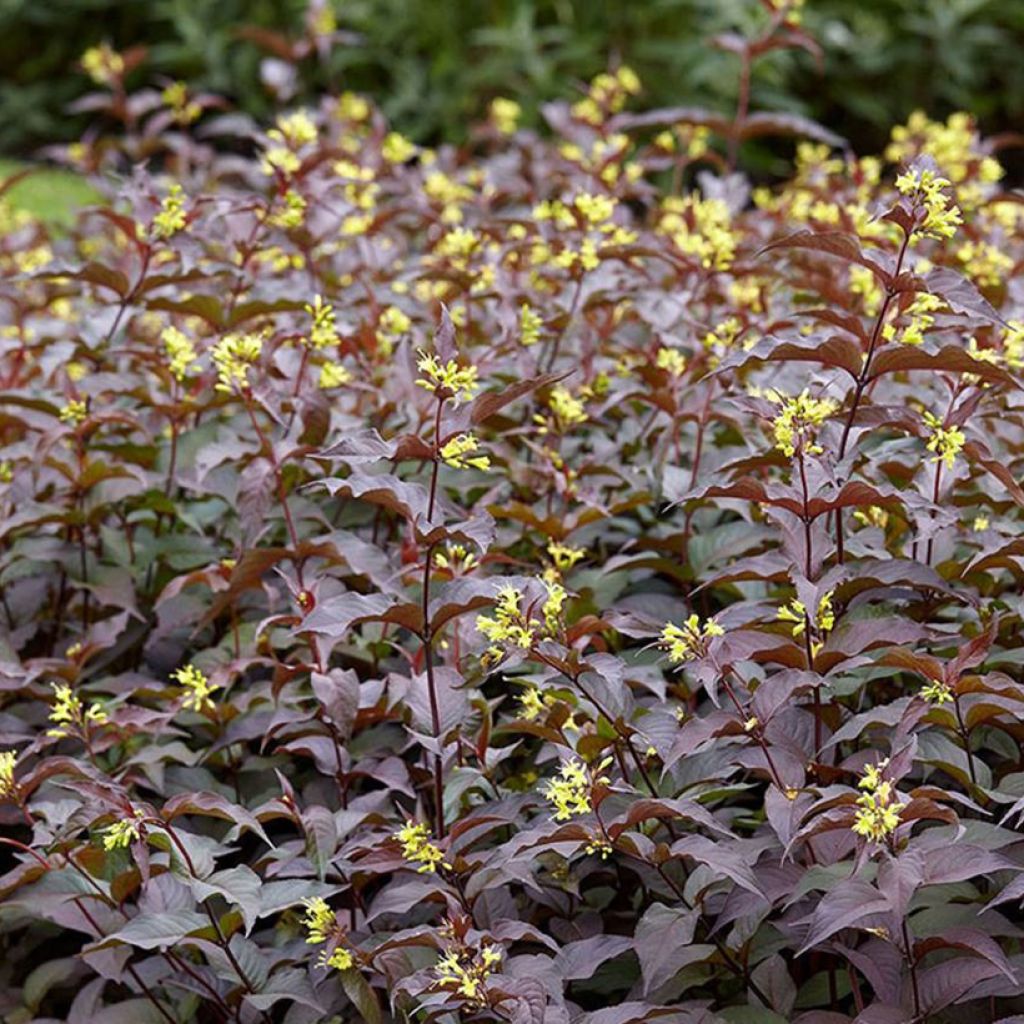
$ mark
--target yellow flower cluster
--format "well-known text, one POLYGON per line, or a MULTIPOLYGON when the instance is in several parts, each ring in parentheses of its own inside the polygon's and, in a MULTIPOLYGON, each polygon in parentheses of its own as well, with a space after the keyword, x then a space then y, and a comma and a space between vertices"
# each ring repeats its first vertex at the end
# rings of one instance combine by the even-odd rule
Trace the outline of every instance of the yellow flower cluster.
POLYGON ((215 387, 217 391, 229 393, 248 388, 248 370, 259 359, 262 352, 263 336, 256 334, 228 334, 212 348, 211 356, 218 372, 218 381, 215 387))
POLYGON ((184 708, 198 712, 214 709, 215 705, 210 696, 219 687, 219 683, 211 686, 206 676, 195 666, 191 664, 175 671, 173 678, 176 682, 185 689, 185 694, 182 704, 184 708))
POLYGON ((76 426, 83 422, 88 416, 88 407, 86 401, 82 400, 70 400, 59 410, 59 417, 60 421, 72 426, 76 426))
POLYGON ((424 180, 423 191, 428 198, 441 206, 441 221, 446 224, 459 224, 463 219, 461 204, 472 199, 474 195, 473 189, 466 185, 453 179, 441 171, 436 169, 429 172, 424 180))
POLYGON ((897 190, 902 194, 911 198, 916 209, 920 208, 925 214, 911 240, 927 237, 938 239, 950 238, 955 234, 957 226, 962 223, 962 216, 958 206, 950 199, 945 190, 951 188, 951 182, 930 169, 911 168, 897 177, 895 183, 897 190))
POLYGON ((161 100, 171 111, 174 120, 178 125, 186 126, 196 121, 202 115, 202 108, 198 102, 189 100, 188 87, 184 81, 175 81, 166 86, 161 93, 161 100))
POLYGON ((17 758, 16 752, 12 750, 0 751, 0 798, 11 796, 15 793, 16 785, 14 778, 14 770, 17 758))
POLYGON ((653 140, 654 146, 666 152, 672 153, 678 150, 684 153, 689 160, 698 160, 708 153, 708 143, 711 135, 709 127, 680 124, 671 129, 660 132, 653 140))
POLYGON ((440 448, 439 454, 442 460, 449 466, 456 469, 464 469, 470 467, 485 471, 490 467, 489 457, 485 455, 474 455, 479 449, 479 443, 474 434, 458 434, 440 448))
POLYGON ((997 246, 984 241, 967 241, 957 249, 957 257, 970 277, 983 287, 996 287, 1011 274, 1015 265, 1014 260, 997 246))
POLYGON ((398 306, 390 305, 382 310, 379 317, 376 333, 377 342, 386 352, 390 353, 394 339, 409 331, 412 325, 411 319, 398 306))
POLYGON ((329 361, 321 365, 318 381, 318 387, 325 390, 342 386, 350 382, 353 375, 340 363, 329 361))
POLYGON ((607 784, 609 779, 599 774, 613 762, 610 757, 601 761, 592 777, 585 764, 578 757, 563 763, 556 778, 549 781, 543 791, 544 795, 555 808, 554 819, 558 821, 566 821, 575 816, 586 814, 592 810, 591 791, 594 786, 607 784))
POLYGON ((307 932, 306 944, 321 944, 334 937, 337 927, 337 922, 335 913, 321 896, 303 899, 306 910, 302 922, 307 932))
POLYGON ((267 220, 271 225, 288 230, 300 227, 304 222, 308 203, 305 198, 293 189, 288 189, 282 197, 282 207, 269 214, 267 220))
POLYGON ((942 419, 925 410, 924 419, 931 432, 926 446, 928 450, 935 453, 931 461, 935 462, 942 461, 948 469, 952 468, 958 455, 963 448, 966 438, 962 431, 957 427, 945 427, 942 419))
POLYGON ((337 343, 338 339, 336 331, 335 312, 332 305, 324 302, 322 296, 317 293, 312 304, 306 304, 304 309, 312 317, 312 323, 308 337, 303 337, 303 343, 316 351, 337 343))
POLYGON ((446 232, 439 240, 434 248, 435 254, 445 259, 456 269, 464 271, 468 269, 470 259, 482 247, 482 240, 476 232, 468 228, 456 227, 446 232))
POLYGON ((330 967, 340 970, 346 970, 355 965, 355 958, 351 950, 340 944, 344 933, 338 922, 334 912, 320 896, 302 900, 306 908, 302 923, 307 931, 307 944, 314 945, 328 942, 339 943, 329 952, 323 949, 317 961, 323 966, 330 967))
POLYGON ((835 615, 832 603, 834 591, 830 590, 820 598, 816 612, 811 618, 803 602, 795 599, 778 609, 777 618, 781 621, 792 623, 792 634, 795 639, 804 634, 809 623, 818 638, 811 644, 812 653, 815 657, 823 647, 822 637, 835 627, 835 615))
POLYGON ((266 133, 270 143, 264 151, 261 168, 264 174, 271 176, 278 172, 285 176, 292 175, 300 168, 301 162, 295 151, 318 140, 318 133, 315 124, 305 111, 300 110, 289 114, 280 115, 277 120, 277 126, 266 133))
POLYGON ((493 616, 478 615, 476 619, 476 628, 492 645, 482 657, 485 662, 500 660, 503 655, 502 644, 509 644, 527 651, 534 642, 539 623, 533 619, 527 619, 519 610, 520 594, 512 586, 504 586, 499 590, 493 616))
POLYGON ((381 149, 381 153, 386 162, 397 164, 403 164, 410 160, 417 152, 417 148, 412 142, 396 131, 392 131, 385 136, 381 149))
POLYGON ((859 788, 866 790, 857 800, 859 809, 852 827, 854 832, 875 843, 880 843, 896 830, 900 822, 900 812, 905 805, 896 798, 891 782, 881 779, 882 770, 888 763, 887 759, 874 766, 869 766, 859 784, 859 788))
POLYGON ((438 847, 429 841, 429 830, 428 825, 407 820, 406 825, 393 836, 402 845, 402 857, 409 862, 418 865, 418 873, 435 873, 439 865, 450 870, 451 865, 444 861, 444 855, 438 847))
POLYGON ((461 367, 453 358, 442 366, 436 356, 419 351, 418 368, 423 376, 416 381, 417 386, 435 394, 441 399, 452 398, 457 402, 461 400, 470 401, 479 387, 478 378, 478 369, 474 366, 461 367))
POLYGON ((491 101, 489 108, 490 119, 499 133, 506 135, 514 134, 517 129, 522 112, 520 105, 511 99, 498 97, 491 101))
POLYGON ((681 627, 667 622, 660 635, 658 646, 667 651, 670 663, 679 664, 705 654, 708 640, 724 635, 724 630, 712 618, 701 624, 698 614, 691 614, 681 627))
POLYGON ((780 413, 773 419, 772 428, 776 447, 790 458, 799 450, 819 455, 824 450, 814 442, 815 430, 837 410, 837 404, 832 399, 818 399, 811 397, 806 389, 798 397, 790 398, 772 388, 766 395, 773 402, 782 406, 780 413))
POLYGON ((947 683, 940 681, 934 681, 921 688, 920 694, 925 700, 938 705, 945 703, 950 703, 954 701, 954 696, 951 689, 947 683))
POLYGON ((94 83, 101 86, 109 86, 124 73, 125 66, 123 57, 111 48, 108 44, 104 43, 98 46, 87 49, 80 58, 81 67, 94 83))
POLYGON ((882 329, 882 337, 888 341, 896 341, 902 344, 919 345, 923 343, 925 332, 935 323, 935 318, 932 314, 945 308, 945 303, 941 298, 930 293, 919 293, 906 311, 911 321, 898 332, 893 323, 886 323, 882 329))
POLYGON ((143 812, 136 809, 131 817, 117 821, 103 831, 103 846, 106 851, 129 847, 132 843, 139 840, 142 834, 142 823, 145 816, 143 812))
POLYGON ((182 188, 179 184, 175 183, 170 186, 167 196, 161 202, 160 210, 154 215, 151 228, 152 238, 167 240, 185 227, 187 223, 187 216, 184 210, 184 193, 182 188))
POLYGON ((534 721, 548 708, 556 703, 556 698, 548 694, 544 694, 534 685, 530 684, 518 697, 519 707, 517 715, 520 720, 529 721, 534 721))
POLYGON ((571 112, 574 117, 593 126, 600 126, 608 116, 622 110, 628 97, 639 94, 641 87, 640 79, 631 68, 624 65, 614 73, 601 73, 592 80, 586 96, 572 105, 571 112))
POLYGON ((177 381, 182 382, 192 367, 197 362, 198 356, 196 349, 188 337, 180 330, 173 326, 168 326, 162 331, 160 336, 169 361, 170 371, 172 375, 177 381))
POLYGON ((883 300, 883 291, 875 275, 869 268, 855 265, 849 268, 849 285, 851 293, 862 296, 864 313, 870 316, 877 314, 883 300))
POLYGON ((552 389, 548 399, 548 404, 554 416, 557 428, 563 431, 587 420, 587 416, 582 402, 571 394, 567 388, 559 386, 552 389))
POLYGON ((453 573, 467 573, 478 565, 478 560, 475 554, 469 551, 461 544, 452 544, 447 546, 446 552, 438 551, 434 553, 434 565, 439 568, 448 570, 453 573))
POLYGON ((576 548, 550 540, 546 548, 547 554, 551 557, 554 568, 560 573, 571 570, 574 566, 586 556, 587 552, 586 548, 576 548))
POLYGON ((452 989, 475 1005, 483 1007, 486 1003, 483 990, 487 979, 493 972, 493 968, 501 962, 502 954, 495 946, 484 944, 477 955, 473 950, 452 948, 438 961, 434 968, 438 986, 452 989))
POLYGON ((522 302, 520 309, 520 341, 523 346, 530 346, 536 344, 540 338, 540 332, 543 325, 543 317, 526 302, 522 302))
MULTIPOLYGON (((792 630, 792 636, 797 637, 803 634, 806 628, 809 618, 804 604, 798 600, 794 599, 787 605, 780 608, 777 614, 777 619, 793 623, 792 630)), ((834 627, 835 619, 832 604, 832 599, 834 592, 830 590, 821 597, 816 615, 812 623, 819 631, 826 632, 831 631, 834 627)))
POLYGON ((665 347, 658 350, 656 357, 656 364, 658 368, 667 371, 672 377, 681 378, 685 372, 687 364, 685 356, 676 348, 665 347))
POLYGON ((727 203, 721 198, 703 198, 695 194, 682 197, 670 196, 663 201, 658 226, 659 232, 669 237, 681 252, 697 260, 705 269, 728 270, 735 257, 737 238, 731 227, 731 216, 727 203))
POLYGON ((103 725, 109 720, 106 713, 97 703, 91 703, 87 710, 68 684, 52 683, 55 701, 49 715, 49 720, 55 727, 48 730, 47 735, 56 738, 66 737, 74 730, 81 731, 91 725, 103 725))
POLYGON ((561 584, 555 581, 546 581, 545 584, 548 590, 548 595, 542 607, 542 612, 547 631, 553 634, 557 631, 567 596, 567 592, 561 584))
POLYGON ((987 188, 1000 180, 1004 172, 997 159, 984 153, 971 115, 964 112, 953 112, 945 123, 932 121, 922 111, 914 111, 905 125, 893 127, 891 141, 885 152, 886 159, 893 163, 905 162, 917 152, 932 157, 957 187, 958 197, 967 209, 975 209, 985 197, 987 188))

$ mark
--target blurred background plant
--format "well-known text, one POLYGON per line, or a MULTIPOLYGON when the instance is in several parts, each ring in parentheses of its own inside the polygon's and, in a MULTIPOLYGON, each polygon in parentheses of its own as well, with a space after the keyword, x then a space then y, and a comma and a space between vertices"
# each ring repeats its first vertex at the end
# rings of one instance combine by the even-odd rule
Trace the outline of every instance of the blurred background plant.
MULTIPOLYGON (((320 14, 344 34, 323 60, 307 59, 283 98, 304 101, 323 88, 352 89, 374 96, 397 129, 421 143, 458 142, 495 95, 510 96, 524 107, 527 123, 539 121, 538 108, 549 99, 571 95, 578 84, 620 60, 636 69, 645 87, 644 107, 696 103, 725 111, 734 109, 737 85, 736 56, 707 44, 715 33, 745 27, 766 15, 752 0, 458 0, 337 0, 320 14)), ((985 132, 1011 131, 1024 126, 1024 2, 1012 0, 813 0, 803 10, 804 25, 823 47, 826 74, 820 75, 807 53, 779 52, 758 63, 753 90, 761 107, 809 115, 846 137, 860 153, 880 151, 890 128, 917 107, 938 118, 958 108, 975 114, 985 132)), ((0 154, 27 157, 47 143, 76 140, 89 122, 87 115, 69 115, 67 106, 92 85, 76 68, 83 50, 105 41, 120 50, 140 44, 149 48, 143 75, 162 74, 224 95, 246 112, 263 119, 281 97, 281 69, 273 49, 302 34, 307 0, 16 0, 0 0, 0 154)))

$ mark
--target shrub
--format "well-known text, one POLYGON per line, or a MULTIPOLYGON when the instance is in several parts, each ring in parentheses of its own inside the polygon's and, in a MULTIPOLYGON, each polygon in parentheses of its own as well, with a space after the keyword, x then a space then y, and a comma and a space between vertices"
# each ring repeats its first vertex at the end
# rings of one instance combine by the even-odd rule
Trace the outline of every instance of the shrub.
MULTIPOLYGON (((114 195, 57 239, 29 216, 3 209, 2 662, 0 732, 2 1003, 7 1020, 640 1022, 883 1022, 1008 1019, 1021 1008, 1021 646, 1022 366, 1020 197, 1000 192, 998 159, 967 116, 897 127, 884 159, 835 154, 814 123, 743 111, 731 119, 688 107, 629 113, 639 82, 626 66, 598 77, 580 102, 549 107, 554 142, 517 128, 515 105, 500 102, 465 150, 417 148, 354 93, 282 114, 266 133, 186 88, 125 94, 121 56, 94 50, 85 60, 101 87, 88 103, 125 126, 68 154, 83 167, 128 169, 114 195), (806 135, 791 181, 754 194, 733 164, 741 139, 781 130, 806 135)), ((746 57, 799 39, 781 8, 764 38, 730 43, 746 57)))

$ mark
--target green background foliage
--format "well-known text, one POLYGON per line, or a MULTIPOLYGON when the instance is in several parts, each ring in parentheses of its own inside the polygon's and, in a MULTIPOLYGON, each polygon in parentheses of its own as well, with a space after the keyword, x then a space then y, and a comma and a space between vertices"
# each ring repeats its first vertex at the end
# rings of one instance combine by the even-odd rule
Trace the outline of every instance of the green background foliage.
MULTIPOLYGON (((458 141, 492 96, 503 94, 518 98, 534 118, 540 102, 571 93, 575 85, 619 59, 636 67, 646 87, 645 107, 692 102, 730 110, 736 90, 735 58, 707 45, 709 36, 760 16, 753 0, 458 0, 349 0, 337 5, 340 28, 359 35, 359 41, 337 47, 325 67, 305 65, 303 87, 309 93, 326 86, 370 92, 398 127, 420 142, 458 141)), ((890 127, 918 106, 936 117, 961 108, 976 114, 987 132, 1009 130, 1024 122, 1024 4, 1014 0, 811 0, 805 14, 806 27, 824 45, 826 74, 820 77, 807 54, 778 54, 760 64, 754 91, 762 105, 811 115, 849 138, 859 152, 878 151, 890 127)), ((152 50, 146 67, 222 93, 256 117, 266 115, 272 103, 260 81, 261 50, 239 33, 248 25, 294 34, 301 29, 304 0, 33 0, 0 0, 0 152, 25 154, 44 143, 75 138, 86 122, 66 114, 66 105, 90 85, 73 67, 85 47, 106 40, 119 48, 144 42, 152 50)))

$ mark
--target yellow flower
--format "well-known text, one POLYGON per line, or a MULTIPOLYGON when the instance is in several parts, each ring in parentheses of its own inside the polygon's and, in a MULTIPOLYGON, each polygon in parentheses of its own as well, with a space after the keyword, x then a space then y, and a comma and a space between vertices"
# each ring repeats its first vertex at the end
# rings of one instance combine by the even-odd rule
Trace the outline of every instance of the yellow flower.
POLYGON ((13 795, 16 789, 16 784, 14 778, 14 770, 17 759, 17 753, 12 750, 0 751, 0 798, 13 795))
POLYGON ((542 694, 538 687, 531 684, 518 696, 519 706, 517 717, 525 721, 534 721, 554 702, 553 698, 542 694))
POLYGON ((187 223, 187 216, 184 210, 184 195, 182 187, 175 183, 170 186, 168 194, 162 201, 160 209, 155 215, 152 222, 151 231, 152 237, 159 239, 168 239, 185 227, 187 223))
POLYGON ((59 419, 63 422, 76 427, 88 417, 88 409, 86 401, 82 400, 71 400, 60 409, 59 415, 59 419))
POLYGON ((511 135, 517 130, 518 122, 522 112, 520 105, 513 100, 497 96, 491 103, 489 109, 491 119, 500 134, 511 135))
POLYGON ((564 430, 572 426, 585 422, 587 418, 583 403, 572 395, 567 388, 559 386, 553 389, 549 397, 548 403, 554 415, 558 428, 564 430))
POLYGON ((317 944, 325 942, 333 936, 337 928, 336 916, 322 897, 313 897, 302 900, 306 908, 302 923, 307 931, 307 944, 317 944))
POLYGON ((93 702, 86 710, 81 701, 68 684, 53 682, 52 687, 54 693, 55 701, 48 718, 56 726, 48 730, 47 735, 56 738, 66 737, 73 729, 81 731, 91 725, 102 725, 108 721, 107 715, 99 705, 93 702))
POLYGON ((197 352, 192 343, 184 333, 174 326, 168 326, 161 333, 161 337, 170 365, 170 370, 175 379, 182 382, 198 358, 197 352))
POLYGON ((479 564, 476 556, 462 545, 458 544, 450 544, 444 552, 438 550, 434 555, 434 563, 436 567, 449 570, 454 573, 467 573, 479 564))
POLYGON ((966 437, 958 427, 944 427, 942 419, 926 411, 923 416, 927 425, 932 431, 926 446, 928 450, 936 453, 930 461, 937 462, 942 461, 948 469, 953 467, 956 457, 964 447, 966 437))
POLYGON ((124 60, 122 56, 111 48, 108 44, 104 43, 98 46, 87 49, 80 58, 81 67, 97 85, 105 86, 111 84, 124 73, 124 60))
POLYGON ((215 386, 217 391, 230 393, 248 387, 248 370, 260 358, 263 342, 262 336, 254 334, 228 334, 213 347, 211 355, 218 372, 218 382, 215 386))
POLYGON ((182 704, 183 708, 200 712, 214 709, 215 705, 209 694, 220 688, 219 684, 210 685, 208 679, 198 668, 191 664, 176 671, 173 678, 186 690, 182 704))
POLYGON ((303 343, 316 351, 338 342, 335 323, 335 313, 332 305, 324 302, 322 296, 317 294, 312 304, 306 304, 304 309, 312 318, 312 324, 309 336, 303 338, 303 343))
POLYGON ((480 447, 474 434, 460 434, 443 445, 440 449, 439 454, 445 463, 455 469, 463 469, 471 467, 484 471, 490 467, 490 460, 486 455, 472 456, 480 447))
POLYGON ((667 371, 670 375, 678 378, 684 374, 687 365, 686 359, 678 349, 672 348, 662 348, 657 351, 656 362, 657 367, 667 371))
POLYGON ((318 132, 315 124, 305 110, 298 110, 291 113, 280 115, 277 119, 277 129, 267 133, 273 137, 281 138, 293 147, 298 148, 316 141, 318 137, 318 132))
POLYGON ((728 204, 721 198, 703 198, 695 194, 683 197, 670 197, 663 201, 657 230, 668 237, 682 253, 695 259, 706 269, 727 270, 734 261, 738 235, 732 229, 728 204))
POLYGON ((175 81, 166 86, 161 93, 161 101, 171 109, 175 122, 184 126, 192 123, 202 115, 202 107, 196 101, 189 101, 188 88, 184 81, 175 81))
POLYGON ((457 402, 461 400, 471 400, 479 386, 478 379, 478 369, 474 366, 462 367, 452 358, 443 367, 436 357, 420 351, 417 365, 423 376, 416 381, 417 385, 443 398, 452 398, 457 402))
POLYGON ((344 971, 352 968, 355 964, 355 958, 352 951, 342 946, 338 946, 330 954, 322 959, 323 966, 329 967, 344 971))
POLYGON ((814 440, 816 429, 837 410, 837 404, 829 399, 816 399, 811 397, 806 389, 797 398, 790 398, 773 389, 768 392, 769 399, 783 407, 773 421, 772 426, 776 447, 791 458, 798 449, 810 453, 819 454, 824 450, 814 440))
POLYGON ((534 642, 539 623, 533 619, 526 619, 519 609, 520 595, 512 586, 504 586, 499 591, 493 617, 481 615, 476 618, 476 629, 488 639, 492 645, 484 655, 484 661, 499 660, 503 655, 501 644, 507 643, 527 651, 534 642))
POLYGON ((382 144, 382 155, 386 161, 396 164, 406 163, 417 151, 417 147, 398 132, 393 131, 386 136, 382 144))
POLYGON ((539 313, 531 307, 529 303, 523 302, 520 308, 520 341, 523 346, 530 346, 536 344, 540 338, 540 332, 543 325, 543 319, 539 313))
POLYGON ((858 786, 866 791, 857 799, 858 810, 852 828, 854 832, 875 843, 879 843, 896 830, 900 822, 900 811, 906 806, 897 799, 892 787, 892 782, 881 780, 881 770, 888 762, 884 761, 876 767, 868 767, 858 786))
POLYGON ((702 624, 697 614, 692 614, 681 627, 668 622, 663 629, 659 641, 659 647, 667 651, 670 663, 677 664, 705 655, 708 641, 712 638, 724 635, 724 630, 713 620, 708 620, 702 624))
POLYGON ((551 557, 555 568, 560 572, 565 572, 570 570, 581 560, 586 556, 587 552, 585 548, 576 548, 555 542, 549 541, 546 550, 551 557))
POLYGON ((335 362, 328 362, 321 365, 318 381, 318 387, 325 390, 343 386, 351 381, 352 375, 342 364, 335 362))
POLYGON ((598 766, 593 779, 584 763, 577 757, 562 764, 557 776, 548 782, 543 791, 544 795, 553 805, 555 809, 554 817, 555 821, 566 821, 574 816, 586 814, 592 810, 591 793, 593 786, 607 784, 609 779, 599 774, 613 762, 611 758, 604 759, 598 766))
POLYGON ((486 1002, 483 996, 483 991, 487 978, 493 973, 492 968, 501 962, 502 956, 501 952, 491 945, 484 945, 478 953, 474 950, 466 948, 451 948, 438 961, 434 967, 437 986, 451 989, 468 1000, 475 1006, 485 1007, 486 1002))
POLYGON ((954 701, 954 696, 950 687, 944 682, 938 681, 934 681, 921 688, 920 693, 923 698, 931 703, 941 705, 941 704, 954 701))
POLYGON ((564 587, 559 582, 549 581, 545 584, 548 589, 548 595, 542 607, 545 625, 549 633, 553 633, 557 631, 567 593, 564 587))
POLYGON ((378 322, 378 336, 382 333, 390 337, 397 337, 409 331, 412 325, 409 317, 397 306, 391 305, 382 309, 378 322))
POLYGON ((575 197, 573 204, 582 216, 588 225, 592 227, 601 225, 613 216, 617 203, 614 198, 603 195, 595 195, 587 193, 581 193, 575 197))
POLYGON ((962 220, 961 211, 944 191, 951 188, 951 183, 947 178, 939 176, 934 170, 912 168, 897 177, 895 184, 900 193, 911 198, 916 208, 922 208, 924 217, 911 239, 927 237, 942 239, 952 237, 962 220))
POLYGON ((143 812, 136 808, 132 817, 117 821, 103 831, 103 846, 105 850, 110 851, 120 848, 126 848, 141 838, 142 822, 145 816, 143 812))
POLYGON ((990 521, 988 517, 983 515, 975 516, 972 525, 973 532, 982 532, 988 529, 990 525, 990 521))
POLYGON ((370 105, 366 99, 350 91, 345 91, 337 100, 336 113, 339 119, 359 122, 364 121, 370 116, 370 105))
POLYGON ((283 207, 269 215, 268 220, 271 225, 285 229, 293 229, 301 226, 305 219, 307 203, 304 197, 292 189, 288 189, 282 198, 283 202, 283 207))
POLYGON ((444 856, 440 849, 428 840, 429 830, 427 825, 408 820, 405 826, 393 835, 402 846, 402 856, 408 862, 419 865, 417 873, 435 873, 439 865, 449 869, 451 865, 444 861, 444 856))

